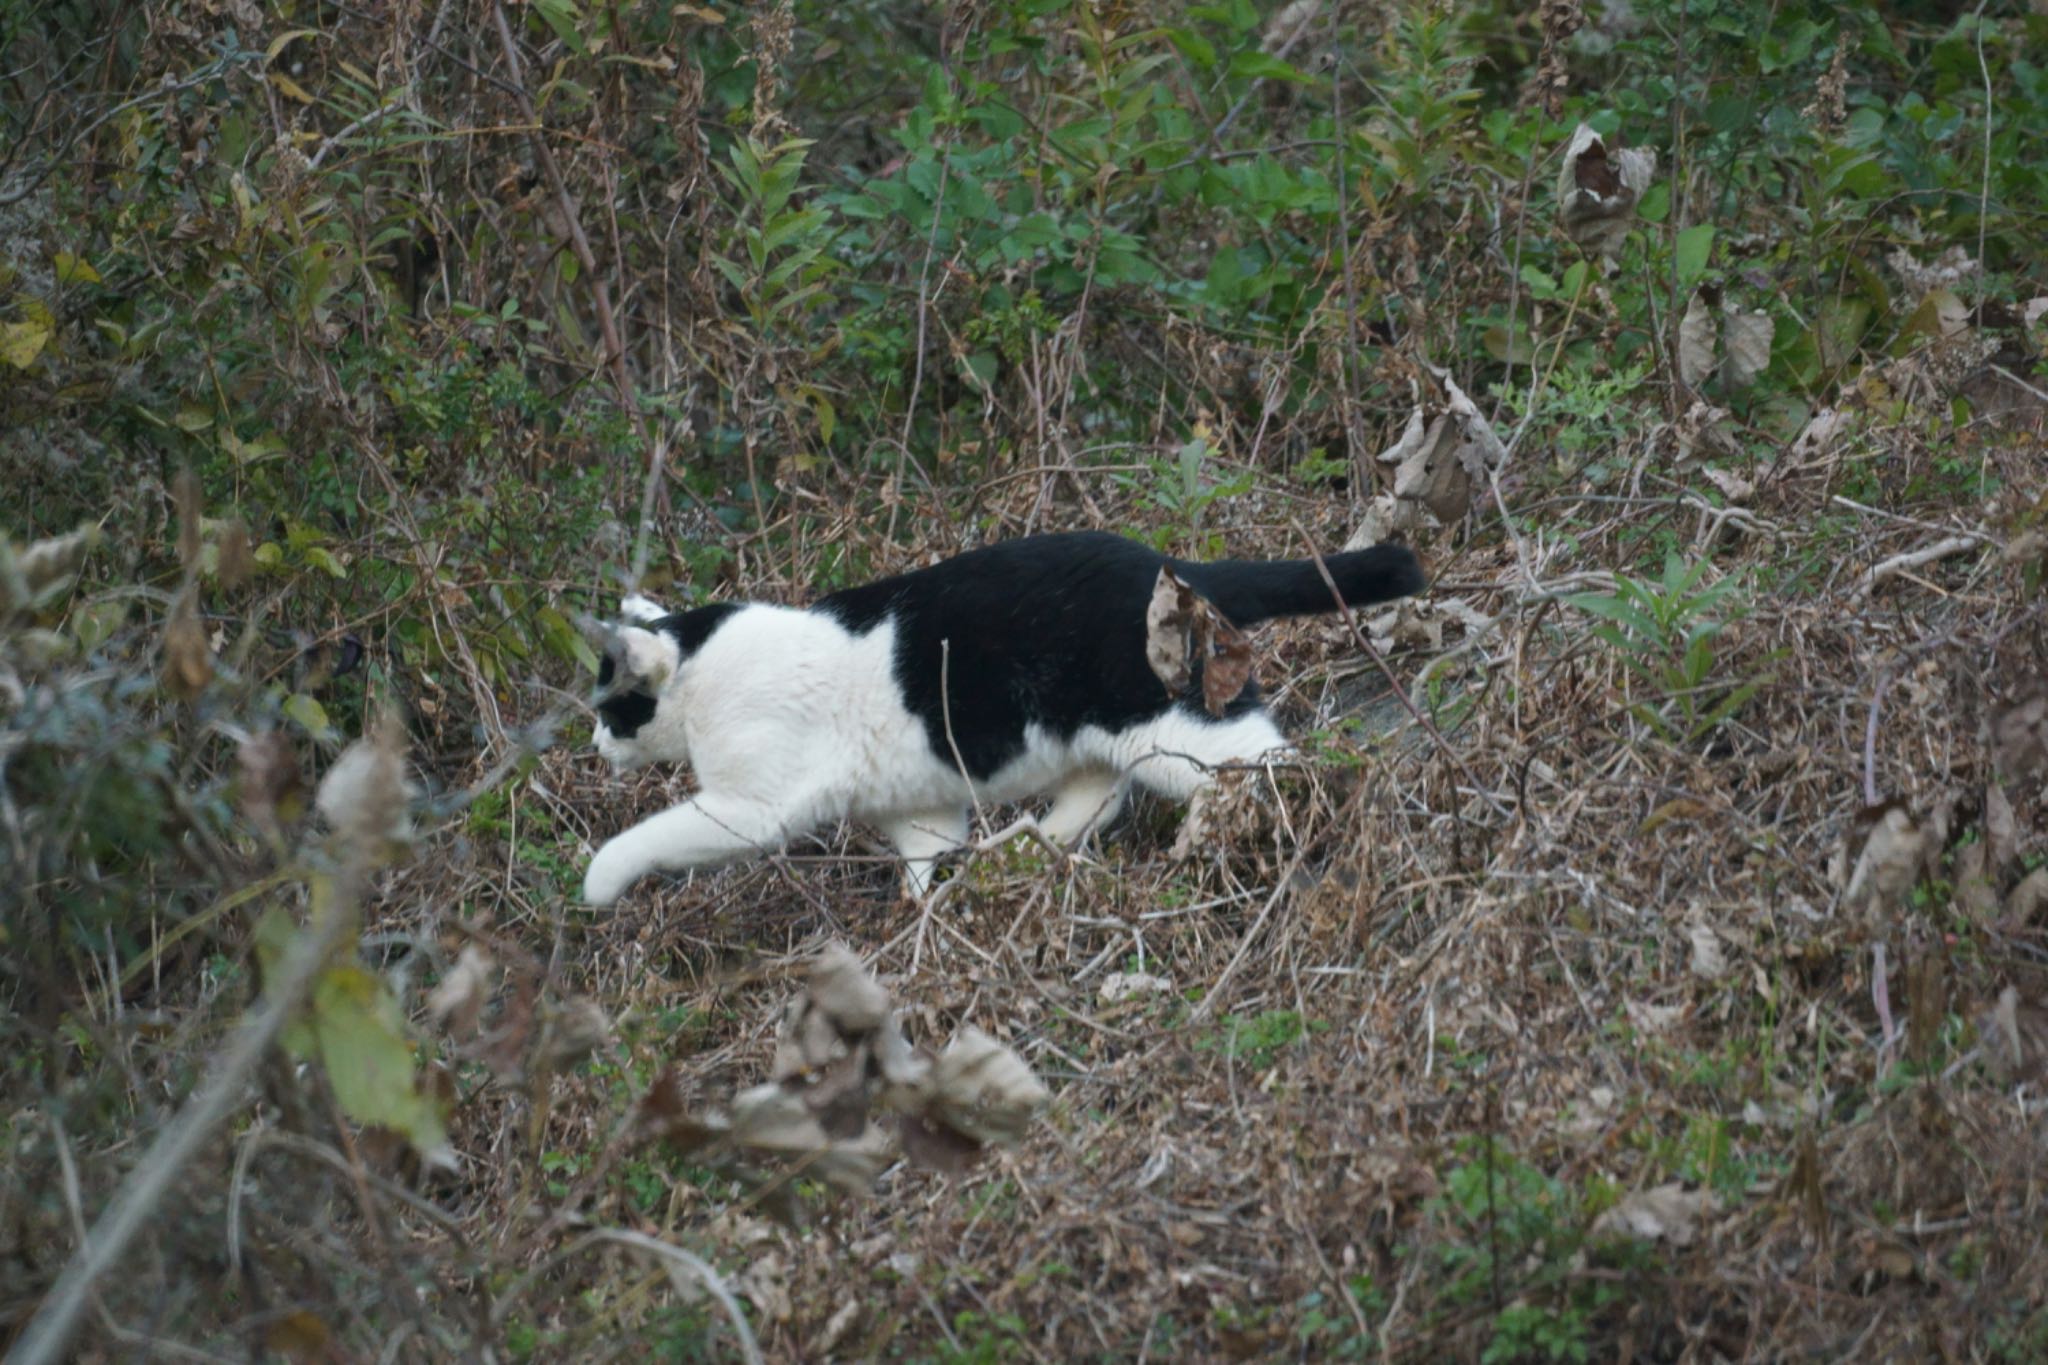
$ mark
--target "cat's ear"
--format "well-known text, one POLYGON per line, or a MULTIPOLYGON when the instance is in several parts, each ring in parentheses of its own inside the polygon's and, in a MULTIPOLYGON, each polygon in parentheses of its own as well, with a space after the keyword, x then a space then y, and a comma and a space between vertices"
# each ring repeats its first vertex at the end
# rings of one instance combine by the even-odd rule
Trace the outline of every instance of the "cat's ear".
POLYGON ((628 625, 613 632, 605 652, 615 665, 614 688, 619 691, 640 689, 658 693, 673 675, 678 662, 676 644, 663 634, 628 625))

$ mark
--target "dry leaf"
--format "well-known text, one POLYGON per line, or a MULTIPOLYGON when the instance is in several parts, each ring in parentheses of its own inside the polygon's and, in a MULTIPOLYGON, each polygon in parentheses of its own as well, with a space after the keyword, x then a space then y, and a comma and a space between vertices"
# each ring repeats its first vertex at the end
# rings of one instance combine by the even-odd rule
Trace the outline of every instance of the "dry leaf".
POLYGON ((1831 452, 1836 442, 1847 426, 1847 414, 1834 408, 1823 408, 1812 416, 1790 447, 1790 457, 1795 462, 1809 461, 1822 457, 1831 452))
POLYGON ((1922 834, 1904 809, 1892 805, 1873 823, 1844 893, 1844 905, 1859 908, 1868 916, 1882 916, 1903 905, 1919 877, 1925 846, 1922 834))
POLYGON ((2043 918, 2044 912, 2048 912, 2048 867, 2038 867, 2019 882, 2007 896, 2004 915, 2013 928, 2031 927, 2043 918))
POLYGON ((350 846, 365 854, 382 852, 384 844, 403 841, 411 835, 407 804, 410 793, 401 750, 402 738, 398 720, 387 713, 370 735, 356 740, 336 759, 320 782, 315 799, 316 809, 350 846))
POLYGON ((1113 1004, 1135 996, 1166 994, 1172 990, 1170 979, 1142 972, 1115 972, 1107 975, 1098 991, 1098 997, 1104 1004, 1113 1004))
POLYGON ((2000 775, 2007 781, 2018 782, 2032 780, 2048 768, 2048 690, 2038 690, 1998 711, 1992 722, 1993 751, 2000 775))
POLYGON ((1221 717, 1229 704, 1245 691, 1252 675, 1252 653, 1249 638, 1203 601, 1210 623, 1210 630, 1197 634, 1208 634, 1212 647, 1203 660, 1203 696, 1206 709, 1214 716, 1221 717))
POLYGON ((221 531, 217 545, 216 572, 221 586, 228 589, 237 587, 250 576, 254 567, 253 551, 247 526, 240 518, 229 520, 221 531))
POLYGON ((189 589, 179 594, 165 629, 163 662, 161 678, 165 690, 180 700, 189 702, 197 698, 212 680, 214 669, 212 652, 196 607, 195 594, 189 589))
POLYGON ((1566 149, 1557 189, 1562 227, 1569 238, 1588 252, 1614 256, 1635 221, 1635 208, 1655 175, 1656 152, 1632 148, 1611 153, 1603 139, 1588 125, 1580 123, 1566 149))
POLYGON ((842 1029, 857 1032, 868 1032, 880 1027, 889 1018, 890 1000, 887 991, 870 976, 860 958, 843 944, 833 943, 823 950, 812 970, 808 992, 812 1001, 842 1029))
POLYGON ((1167 567, 1161 566, 1147 613, 1146 657, 1148 663, 1170 695, 1178 696, 1186 690, 1191 680, 1190 636, 1197 597, 1193 589, 1167 567))
POLYGON ((178 521, 178 537, 177 546, 180 566, 189 574, 195 571, 198 565, 200 550, 201 493, 197 477, 188 465, 174 477, 172 490, 178 521))
POLYGON ((1988 871, 1987 846, 1983 841, 1974 841, 1958 849, 1955 854, 1953 877, 1955 899, 1972 923, 1980 925, 1987 924, 1997 915, 1999 908, 1998 897, 1988 871))
POLYGON ((463 948, 454 967, 436 986, 426 999, 431 1018, 445 1026, 452 1035, 467 1036, 476 1031, 482 1008, 490 996, 495 976, 495 964, 488 954, 474 944, 467 944, 463 948))
POLYGON ((1755 494, 1755 487, 1752 482, 1730 471, 1709 467, 1701 471, 1702 475, 1721 491, 1729 505, 1739 505, 1747 502, 1755 494))
POLYGON ((304 783, 298 757, 289 738, 281 731, 262 731, 245 737, 238 749, 239 777, 237 787, 241 808, 252 823, 271 837, 280 837, 283 827, 298 820, 304 809, 304 783))
POLYGON ((1685 1006, 1663 1006, 1645 1002, 1631 1000, 1625 1002, 1625 1012, 1632 1026, 1647 1035, 1658 1036, 1668 1033, 1673 1026, 1680 1021, 1685 1012, 1685 1006))
POLYGON ((1691 968, 1694 974, 1708 980, 1718 979, 1726 974, 1728 966, 1724 950, 1714 930, 1703 918, 1695 916, 1689 919, 1686 925, 1687 936, 1692 950, 1691 968))
POLYGON ((1722 336, 1725 354, 1721 369, 1722 380, 1728 388, 1748 388, 1769 365, 1775 328, 1772 317, 1762 310, 1742 311, 1730 303, 1725 306, 1722 327, 1722 336))
POLYGON ((535 1053, 547 1070, 557 1072, 566 1069, 608 1044, 612 1035, 612 1023, 605 1011, 593 1001, 583 997, 577 997, 544 1008, 541 1014, 541 1038, 535 1053))
POLYGON ((1678 371, 1681 379, 1688 387, 1698 387, 1714 372, 1718 335, 1718 318, 1704 297, 1704 291, 1695 290, 1680 323, 1678 334, 1678 371))
POLYGON ((1665 1241, 1676 1247, 1688 1246, 1693 1241, 1701 1214, 1713 1212, 1714 1198, 1708 1190, 1688 1191, 1678 1183, 1668 1183, 1651 1189, 1632 1192, 1597 1218, 1593 1225, 1593 1233, 1665 1241))
POLYGON ((1994 781, 1987 787, 1983 808, 1983 817, 1988 869, 1994 878, 2002 878, 2017 858, 2018 838, 2015 813, 2002 785, 1994 781))
POLYGON ((1020 1139, 1027 1124, 1051 1096, 1018 1054, 980 1030, 968 1025, 938 1059, 932 1071, 933 1108, 945 1124, 984 1143, 1010 1143, 1020 1139))
POLYGON ((1981 1013, 1977 1021, 1978 1033, 1987 1062, 2002 1084, 2014 1084, 2039 1078, 2048 1059, 2048 1011, 2035 1004, 2022 1001, 2014 987, 2007 986, 1991 1008, 1981 1013))

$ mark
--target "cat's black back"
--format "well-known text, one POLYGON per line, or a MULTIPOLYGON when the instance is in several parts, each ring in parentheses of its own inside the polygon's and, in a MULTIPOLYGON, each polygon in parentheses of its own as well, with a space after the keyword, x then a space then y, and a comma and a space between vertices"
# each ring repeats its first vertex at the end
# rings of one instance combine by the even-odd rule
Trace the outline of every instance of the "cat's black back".
MULTIPOLYGON (((1029 724, 1066 739, 1087 725, 1117 731, 1157 716, 1177 703, 1201 715, 1199 669, 1180 698, 1169 694, 1146 660, 1146 614, 1161 567, 1169 566, 1235 623, 1246 626, 1276 616, 1336 610, 1335 600, 1312 561, 1198 563, 1173 560, 1136 541, 1104 531, 1041 535, 996 543, 922 569, 831 594, 813 607, 862 635, 890 618, 896 623, 895 675, 907 706, 923 723, 934 753, 950 764, 954 744, 970 776, 984 780, 1024 751, 1029 724)), ((1421 571, 1412 553, 1403 547, 1383 546, 1325 558, 1346 601, 1356 606, 1406 595, 1422 587, 1421 571)), ((1255 682, 1226 707, 1226 717, 1258 705, 1255 682)))

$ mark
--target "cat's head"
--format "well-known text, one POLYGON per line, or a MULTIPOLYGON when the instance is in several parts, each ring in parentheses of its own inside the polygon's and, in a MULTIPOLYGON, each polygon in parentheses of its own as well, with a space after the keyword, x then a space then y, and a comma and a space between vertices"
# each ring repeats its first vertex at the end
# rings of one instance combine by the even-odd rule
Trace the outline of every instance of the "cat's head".
POLYGON ((682 724, 673 703, 664 709, 663 695, 681 663, 679 643, 657 625, 669 614, 649 599, 635 594, 624 600, 620 624, 605 634, 598 678, 597 720, 592 734, 596 749, 617 769, 623 770, 658 761, 685 762, 688 756, 682 724))

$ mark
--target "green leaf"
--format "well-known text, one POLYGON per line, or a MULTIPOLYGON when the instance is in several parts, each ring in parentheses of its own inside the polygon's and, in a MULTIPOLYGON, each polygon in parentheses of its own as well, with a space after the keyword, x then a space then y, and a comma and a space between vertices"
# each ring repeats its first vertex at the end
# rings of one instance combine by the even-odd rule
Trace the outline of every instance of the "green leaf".
POLYGON ((303 559, 310 565, 320 569, 336 579, 345 579, 349 576, 346 566, 335 554, 322 545, 305 545, 301 551, 303 559))
POLYGON ((84 258, 67 251, 58 251, 53 254, 53 262, 56 278, 62 284, 89 283, 101 283, 102 279, 97 270, 84 258))
POLYGON ((1662 632, 1653 620, 1617 596, 1590 594, 1577 594, 1565 598, 1566 603, 1594 615, 1626 625, 1646 639, 1658 639, 1662 632))
POLYGON ((583 17, 573 0, 533 0, 533 7, 562 41, 578 55, 585 55, 588 50, 587 44, 578 26, 583 17))
POLYGON ((283 713, 315 739, 324 740, 330 737, 334 730, 321 702, 305 693, 292 693, 282 704, 283 713))
POLYGON ((1712 224, 1700 224, 1679 230, 1675 244, 1675 261, 1681 289, 1687 289, 1696 284, 1704 272, 1710 255, 1715 230, 1712 224))
POLYGON ((1301 84, 1310 84, 1314 78, 1280 58, 1260 51, 1245 51, 1232 55, 1228 70, 1231 77, 1258 79, 1276 79, 1301 84))
POLYGON ((405 1135, 419 1151, 430 1152, 446 1145, 446 1133, 437 1107, 416 1083, 414 1060, 398 1002, 380 979, 356 964, 346 964, 327 970, 315 985, 312 1002, 313 1027, 317 1036, 319 1056, 343 1111, 358 1122, 384 1126, 405 1135))
POLYGON ((1178 28, 1167 28, 1160 31, 1166 40, 1192 62, 1205 70, 1212 69, 1217 65, 1218 57, 1216 48, 1208 39, 1190 30, 1178 28))

